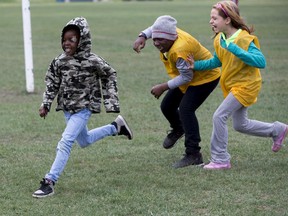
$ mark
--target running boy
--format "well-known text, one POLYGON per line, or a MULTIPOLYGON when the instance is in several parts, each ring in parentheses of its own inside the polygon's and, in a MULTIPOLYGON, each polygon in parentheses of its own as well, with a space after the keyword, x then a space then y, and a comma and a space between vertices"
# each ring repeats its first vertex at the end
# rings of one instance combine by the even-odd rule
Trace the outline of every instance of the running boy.
POLYGON ((33 197, 41 198, 49 196, 54 194, 54 186, 65 167, 67 162, 74 142, 77 141, 81 148, 86 147, 107 136, 124 135, 131 140, 133 136, 132 132, 123 117, 120 114, 112 123, 89 131, 87 125, 89 119, 92 113, 100 113, 102 93, 104 100, 104 104, 107 113, 120 113, 117 84, 117 75, 115 70, 101 57, 91 52, 91 45, 92 47, 90 32, 88 24, 84 17, 76 17, 67 23, 62 31, 61 40, 62 48, 64 52, 57 57, 52 61, 46 74, 46 90, 43 95, 43 102, 39 110, 39 115, 45 119, 50 109, 54 99, 58 94, 56 111, 63 110, 66 122, 66 126, 61 139, 58 143, 55 160, 50 170, 40 183, 40 188, 33 193, 33 197))

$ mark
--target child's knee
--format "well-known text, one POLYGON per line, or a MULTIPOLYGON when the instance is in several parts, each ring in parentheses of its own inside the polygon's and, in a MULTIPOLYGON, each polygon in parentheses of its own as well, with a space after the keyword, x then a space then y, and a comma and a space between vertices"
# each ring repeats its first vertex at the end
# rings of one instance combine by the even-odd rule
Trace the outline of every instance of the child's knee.
POLYGON ((225 122, 227 118, 223 115, 220 114, 222 113, 216 112, 213 114, 213 122, 217 124, 218 123, 225 122))
POLYGON ((81 141, 79 142, 78 140, 77 142, 80 147, 81 148, 85 148, 91 144, 91 143, 81 141))
POLYGON ((58 144, 56 150, 57 148, 57 151, 65 152, 69 154, 71 151, 71 150, 73 143, 69 142, 65 141, 67 140, 61 139, 58 144))
POLYGON ((233 127, 235 131, 242 133, 244 133, 246 130, 246 126, 241 123, 240 123, 236 121, 233 122, 233 127))

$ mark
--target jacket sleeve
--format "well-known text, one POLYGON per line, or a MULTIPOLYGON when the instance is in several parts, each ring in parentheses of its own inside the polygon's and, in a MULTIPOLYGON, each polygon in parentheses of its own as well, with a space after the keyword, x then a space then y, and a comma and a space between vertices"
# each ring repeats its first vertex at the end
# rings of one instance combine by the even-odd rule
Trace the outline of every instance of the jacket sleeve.
POLYGON ((191 68, 190 70, 190 64, 183 59, 182 58, 178 58, 176 62, 176 66, 179 72, 179 75, 172 79, 167 82, 169 89, 174 89, 182 85, 186 84, 192 80, 193 78, 193 72, 191 68))
POLYGON ((218 67, 222 66, 222 64, 219 59, 216 53, 217 52, 214 52, 214 56, 212 58, 205 60, 201 60, 195 61, 194 66, 194 71, 210 70, 218 67))
POLYGON ((117 81, 117 74, 116 70, 109 65, 102 57, 98 56, 99 60, 98 58, 99 63, 98 65, 99 77, 101 81, 102 91, 104 103, 104 106, 106 110, 106 112, 112 112, 119 113, 120 111, 117 81))
POLYGON ((45 77, 46 89, 44 93, 43 94, 43 99, 42 106, 44 106, 49 111, 50 111, 52 102, 57 95, 59 91, 61 83, 61 77, 58 68, 56 64, 56 59, 54 59, 50 64, 45 77))
POLYGON ((258 68, 265 68, 266 64, 266 61, 264 56, 260 49, 257 48, 253 42, 251 42, 249 46, 248 51, 246 51, 241 48, 235 44, 231 42, 227 48, 228 50, 229 51, 242 60, 245 64, 258 68))
POLYGON ((148 40, 149 39, 152 38, 152 26, 149 27, 142 31, 146 36, 148 40))

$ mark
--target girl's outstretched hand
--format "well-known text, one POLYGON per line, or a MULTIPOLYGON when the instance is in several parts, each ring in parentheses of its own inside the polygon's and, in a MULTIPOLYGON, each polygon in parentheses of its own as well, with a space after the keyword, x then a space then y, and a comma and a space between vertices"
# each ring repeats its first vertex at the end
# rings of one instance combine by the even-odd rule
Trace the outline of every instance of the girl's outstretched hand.
POLYGON ((190 65, 189 69, 190 67, 190 69, 194 69, 194 62, 195 62, 193 54, 189 54, 187 57, 187 61, 190 65))

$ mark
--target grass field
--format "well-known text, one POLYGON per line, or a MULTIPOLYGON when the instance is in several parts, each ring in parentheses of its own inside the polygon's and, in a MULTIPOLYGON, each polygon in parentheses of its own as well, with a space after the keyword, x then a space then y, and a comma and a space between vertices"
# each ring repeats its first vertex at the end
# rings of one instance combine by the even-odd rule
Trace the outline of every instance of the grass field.
MULTIPOLYGON (((178 20, 178 26, 195 36, 205 46, 213 52, 211 37, 212 33, 208 24, 211 5, 217 1, 205 0, 144 1, 87 3, 58 3, 50 1, 31 0, 31 13, 35 90, 34 94, 27 94, 25 88, 25 72, 22 29, 21 0, 10 1, 0 1, 1 68, 0 72, 0 216, 24 215, 117 216, 182 216, 186 215, 229 216, 278 216, 288 215, 287 199, 288 177, 288 151, 286 146, 278 154, 271 152, 271 139, 255 137, 240 134, 234 131, 229 121, 229 151, 232 156, 232 169, 228 171, 206 171, 194 166, 176 170, 171 167, 172 163, 181 158, 184 152, 183 139, 171 150, 162 149, 162 143, 169 126, 159 110, 160 101, 150 95, 151 85, 168 80, 163 66, 158 58, 158 52, 150 41, 139 55, 132 50, 132 45, 140 31, 151 24, 159 15, 170 14, 178 20), (38 111, 44 88, 44 76, 50 61, 61 52, 60 43, 60 33, 64 25, 75 16, 85 16, 90 24, 93 40, 93 51, 106 59, 118 72, 121 112, 133 129, 135 138, 131 142, 121 137, 109 137, 84 150, 75 145, 67 165, 55 188, 55 195, 46 199, 34 199, 31 195, 39 186, 39 182, 49 169, 55 157, 55 148, 65 126, 62 113, 52 110, 45 120, 39 118, 38 111)), ((263 87, 256 104, 250 108, 249 117, 268 122, 279 121, 288 122, 287 106, 288 90, 287 61, 288 49, 287 0, 240 0, 240 11, 247 22, 254 25, 267 61, 267 67, 262 71, 263 87)), ((209 143, 212 127, 212 114, 223 99, 219 86, 197 112, 200 124, 202 139, 201 145, 205 163, 210 159, 209 143)), ((89 123, 90 128, 107 124, 114 120, 117 114, 107 114, 103 113, 92 117, 89 123)))

